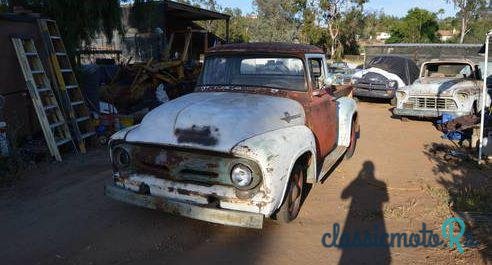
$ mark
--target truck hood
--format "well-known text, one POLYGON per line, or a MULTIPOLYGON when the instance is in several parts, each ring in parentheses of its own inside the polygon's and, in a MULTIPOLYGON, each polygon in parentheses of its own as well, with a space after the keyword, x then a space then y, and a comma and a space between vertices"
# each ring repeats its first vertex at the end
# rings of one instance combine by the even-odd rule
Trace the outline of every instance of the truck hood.
POLYGON ((402 79, 397 75, 389 72, 380 68, 372 67, 372 68, 361 70, 363 71, 356 72, 353 76, 353 78, 358 78, 362 79, 363 77, 369 73, 374 73, 378 74, 387 79, 397 81, 398 85, 398 87, 405 87, 406 85, 402 79))
POLYGON ((129 142, 168 145, 222 152, 229 152, 237 143, 257 135, 270 131, 292 126, 305 125, 305 115, 302 105, 296 101, 290 99, 265 95, 225 92, 207 92, 205 93, 192 93, 166 103, 153 110, 145 116, 141 124, 127 133, 125 139, 129 142))
POLYGON ((467 79, 459 78, 420 78, 411 85, 403 88, 401 90, 406 92, 411 95, 415 95, 448 96, 453 96, 454 92, 460 91, 469 93, 474 88, 476 84, 472 81, 467 79))

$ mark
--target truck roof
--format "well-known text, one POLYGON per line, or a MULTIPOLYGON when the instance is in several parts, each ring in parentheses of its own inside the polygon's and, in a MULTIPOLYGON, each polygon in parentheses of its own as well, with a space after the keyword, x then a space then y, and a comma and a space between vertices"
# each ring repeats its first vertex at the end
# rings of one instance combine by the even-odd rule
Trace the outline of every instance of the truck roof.
POLYGON ((426 62, 424 62, 424 64, 435 63, 444 63, 442 64, 451 63, 449 64, 458 63, 464 63, 472 65, 474 65, 476 64, 472 61, 468 59, 458 58, 454 59, 432 59, 426 62))
POLYGON ((320 48, 316 46, 312 45, 299 44, 287 43, 275 42, 263 43, 260 42, 256 43, 248 43, 228 44, 216 46, 211 48, 207 51, 207 55, 215 54, 220 53, 245 53, 243 52, 252 53, 270 53, 291 54, 297 56, 302 56, 307 53, 324 54, 324 51, 320 48))

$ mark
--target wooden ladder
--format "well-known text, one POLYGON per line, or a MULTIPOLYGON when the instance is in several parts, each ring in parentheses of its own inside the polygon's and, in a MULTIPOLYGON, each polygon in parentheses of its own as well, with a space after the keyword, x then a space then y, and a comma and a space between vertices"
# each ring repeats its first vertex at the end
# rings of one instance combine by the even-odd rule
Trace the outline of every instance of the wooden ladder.
POLYGON ((49 149, 51 154, 57 161, 61 161, 61 155, 58 147, 65 144, 70 143, 74 144, 68 127, 49 82, 33 40, 29 39, 11 38, 16 51, 18 60, 20 64, 36 113, 41 126, 49 149))
POLYGON ((90 112, 86 104, 80 87, 77 81, 57 25, 56 21, 47 19, 38 19, 38 23, 45 43, 52 66, 55 77, 57 81, 60 99, 62 103, 64 111, 70 122, 70 126, 77 142, 81 153, 85 153, 86 149, 85 145, 86 139, 96 135, 92 120, 90 116, 90 112))

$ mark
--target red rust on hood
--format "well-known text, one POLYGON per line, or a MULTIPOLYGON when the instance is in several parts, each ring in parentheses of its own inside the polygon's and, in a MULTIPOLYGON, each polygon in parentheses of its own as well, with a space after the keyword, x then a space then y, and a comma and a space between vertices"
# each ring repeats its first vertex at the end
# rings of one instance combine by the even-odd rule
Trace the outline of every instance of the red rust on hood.
POLYGON ((305 107, 308 105, 310 97, 307 91, 303 92, 299 91, 292 91, 272 88, 260 87, 256 87, 226 86, 199 86, 194 90, 197 92, 220 92, 239 93, 243 93, 263 95, 282 97, 291 99, 297 101, 305 107))

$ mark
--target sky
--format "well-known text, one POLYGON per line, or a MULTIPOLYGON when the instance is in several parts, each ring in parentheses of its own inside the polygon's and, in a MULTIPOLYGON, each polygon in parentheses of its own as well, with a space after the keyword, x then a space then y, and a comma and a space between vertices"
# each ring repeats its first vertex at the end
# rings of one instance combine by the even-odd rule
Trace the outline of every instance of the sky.
MULTIPOLYGON (((454 16, 457 12, 452 4, 449 3, 445 0, 369 0, 365 7, 366 11, 383 11, 387 14, 396 16, 400 17, 405 16, 408 10, 415 7, 426 9, 430 11, 435 12, 441 8, 445 10, 443 17, 454 16)), ((245 13, 249 13, 253 12, 252 0, 216 0, 223 8, 228 7, 235 8, 239 8, 245 13)))

